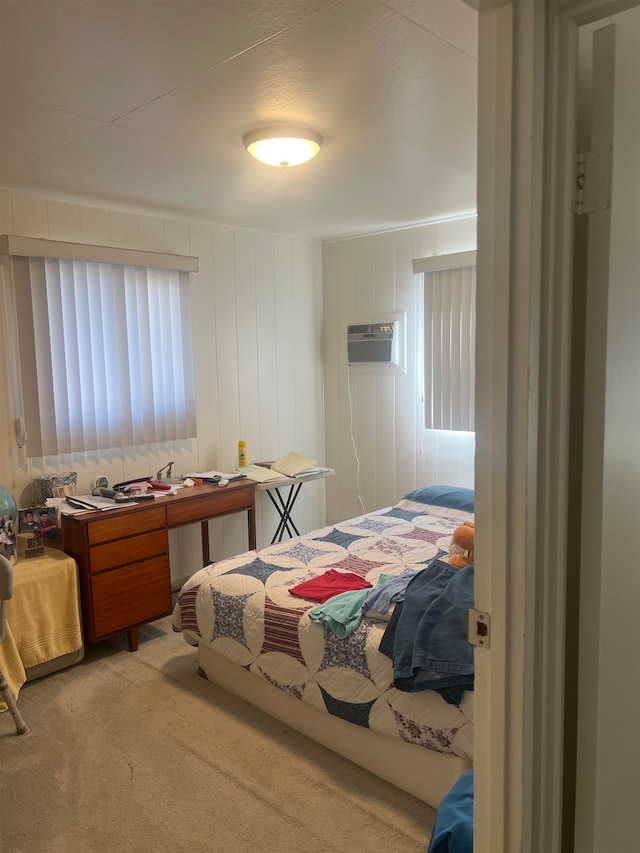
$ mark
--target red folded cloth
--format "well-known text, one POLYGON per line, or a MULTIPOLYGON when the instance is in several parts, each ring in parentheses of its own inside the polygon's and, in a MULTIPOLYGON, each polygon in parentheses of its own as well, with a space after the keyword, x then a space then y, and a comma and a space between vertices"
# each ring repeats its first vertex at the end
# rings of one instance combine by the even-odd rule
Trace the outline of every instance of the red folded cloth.
POLYGON ((290 588, 289 591, 292 595, 310 599, 323 603, 332 597, 343 592, 363 589, 372 587, 373 585, 357 574, 349 572, 340 572, 334 569, 329 569, 323 574, 290 588))

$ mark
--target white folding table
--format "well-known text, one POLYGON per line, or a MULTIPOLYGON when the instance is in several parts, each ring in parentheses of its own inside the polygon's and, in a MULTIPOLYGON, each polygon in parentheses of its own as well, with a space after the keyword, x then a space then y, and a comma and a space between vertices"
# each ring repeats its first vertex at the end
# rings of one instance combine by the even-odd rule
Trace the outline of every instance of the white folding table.
POLYGON ((270 544, 281 542, 286 531, 290 537, 300 534, 291 516, 294 505, 304 483, 334 475, 336 470, 328 468, 323 468, 311 474, 294 477, 285 477, 256 483, 256 491, 265 490, 279 515, 279 523, 270 544))

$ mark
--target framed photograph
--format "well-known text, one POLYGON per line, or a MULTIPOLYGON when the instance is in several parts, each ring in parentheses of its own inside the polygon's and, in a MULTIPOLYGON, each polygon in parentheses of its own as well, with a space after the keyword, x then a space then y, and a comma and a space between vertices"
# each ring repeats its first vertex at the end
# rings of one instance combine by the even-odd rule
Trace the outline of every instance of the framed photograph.
POLYGON ((55 507, 30 507, 18 510, 18 525, 20 533, 32 533, 37 541, 41 544, 55 547, 55 543, 59 538, 60 531, 57 524, 57 516, 55 507))
POLYGON ((57 497, 62 498, 69 496, 75 496, 75 487, 72 485, 66 485, 62 486, 56 486, 57 497))
POLYGON ((41 512, 48 513, 45 507, 30 507, 18 510, 18 524, 19 532, 31 532, 35 534, 35 532, 40 530, 40 522, 41 512))
POLYGON ((58 528, 57 519, 56 507, 42 507, 39 511, 39 519, 40 529, 35 535, 37 540, 41 541, 43 545, 53 546, 53 540, 58 540, 61 530, 58 528))
POLYGON ((6 558, 11 561, 15 559, 16 545, 16 531, 14 527, 14 520, 12 515, 8 513, 6 514, 0 514, 0 553, 6 558))

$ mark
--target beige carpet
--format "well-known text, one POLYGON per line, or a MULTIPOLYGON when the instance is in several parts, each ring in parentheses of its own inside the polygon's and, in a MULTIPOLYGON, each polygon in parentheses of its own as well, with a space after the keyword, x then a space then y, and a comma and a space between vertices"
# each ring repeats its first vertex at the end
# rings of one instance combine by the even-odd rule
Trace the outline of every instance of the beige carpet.
POLYGON ((324 851, 426 853, 435 811, 196 675, 196 652, 171 630, 168 618, 141 629, 139 652, 128 653, 124 636, 89 647, 82 663, 24 686, 18 702, 32 733, 17 737, 9 714, 0 714, 0 835, 3 853, 103 853, 107 851, 227 852, 258 851, 324 851))

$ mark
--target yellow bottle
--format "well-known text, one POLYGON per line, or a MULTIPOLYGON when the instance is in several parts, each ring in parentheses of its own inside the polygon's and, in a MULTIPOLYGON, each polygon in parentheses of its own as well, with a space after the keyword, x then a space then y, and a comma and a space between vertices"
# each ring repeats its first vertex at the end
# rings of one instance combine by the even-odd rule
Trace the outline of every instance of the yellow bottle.
POLYGON ((247 467, 247 445, 246 441, 239 440, 238 445, 238 467, 247 467))

